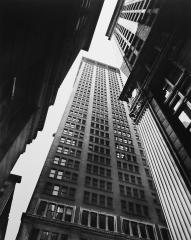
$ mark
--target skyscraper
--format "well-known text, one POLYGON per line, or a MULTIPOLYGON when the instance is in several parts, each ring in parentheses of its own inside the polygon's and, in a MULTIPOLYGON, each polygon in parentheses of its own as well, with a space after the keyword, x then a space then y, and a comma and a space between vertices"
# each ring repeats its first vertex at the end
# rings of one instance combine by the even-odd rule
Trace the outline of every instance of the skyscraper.
POLYGON ((26 213, 23 214, 17 240, 57 240, 118 239, 161 239, 165 240, 170 239, 168 233, 160 205, 148 166, 144 150, 136 127, 128 115, 128 109, 125 103, 117 101, 122 87, 122 81, 119 69, 87 58, 83 58, 80 65, 72 93, 57 131, 26 213))
POLYGON ((130 116, 138 126, 143 140, 148 157, 148 161, 151 169, 167 223, 173 239, 191 239, 191 150, 190 146, 191 140, 191 82, 190 78, 191 74, 190 54, 191 50, 191 33, 190 28, 184 27, 191 21, 190 14, 191 7, 189 1, 136 1, 119 1, 111 22, 107 32, 110 39, 113 34, 128 66, 130 73, 119 99, 129 102, 130 116), (131 29, 131 26, 137 26, 136 31, 134 35, 128 33, 127 29, 131 29))

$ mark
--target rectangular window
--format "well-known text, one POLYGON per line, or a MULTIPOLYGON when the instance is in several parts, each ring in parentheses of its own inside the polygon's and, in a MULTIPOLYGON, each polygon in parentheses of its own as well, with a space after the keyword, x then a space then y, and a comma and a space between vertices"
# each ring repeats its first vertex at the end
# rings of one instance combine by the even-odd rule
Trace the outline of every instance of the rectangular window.
POLYGON ((128 235, 130 235, 130 230, 129 221, 124 219, 123 220, 122 228, 124 233, 128 235))
POLYGON ((54 196, 58 196, 60 187, 56 185, 54 185, 53 188, 52 195, 54 196))
POLYGON ((48 206, 46 214, 47 219, 48 218, 53 218, 54 216, 55 208, 55 204, 53 204, 49 203, 48 206))

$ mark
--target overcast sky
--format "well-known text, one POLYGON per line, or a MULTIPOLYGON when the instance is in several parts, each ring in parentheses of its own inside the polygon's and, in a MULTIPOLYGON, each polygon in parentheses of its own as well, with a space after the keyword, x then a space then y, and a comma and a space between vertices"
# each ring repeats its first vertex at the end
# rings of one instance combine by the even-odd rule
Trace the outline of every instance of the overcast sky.
POLYGON ((107 40, 105 36, 106 31, 114 9, 117 2, 117 0, 105 0, 99 20, 96 29, 90 48, 88 53, 83 51, 81 51, 69 72, 67 76, 64 80, 58 92, 56 100, 54 106, 50 107, 48 113, 43 131, 38 133, 37 137, 31 144, 27 146, 25 153, 20 157, 17 163, 12 172, 12 173, 17 174, 22 176, 22 180, 21 184, 17 184, 15 191, 12 207, 10 214, 9 222, 6 235, 5 240, 15 240, 15 238, 19 228, 21 216, 23 212, 25 212, 31 197, 39 176, 47 155, 53 139, 52 135, 56 132, 58 126, 71 92, 75 78, 82 56, 89 57, 107 64, 112 65, 116 67, 120 67, 121 63, 120 55, 116 55, 118 51, 115 48, 112 42, 107 40))

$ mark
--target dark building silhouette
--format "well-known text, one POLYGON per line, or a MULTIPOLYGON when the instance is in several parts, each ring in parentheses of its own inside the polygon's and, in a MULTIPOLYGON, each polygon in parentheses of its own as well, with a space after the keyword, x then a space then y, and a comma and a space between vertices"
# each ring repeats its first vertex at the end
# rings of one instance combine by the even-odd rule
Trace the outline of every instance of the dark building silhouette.
POLYGON ((191 21, 190 11, 191 5, 189 1, 127 1, 123 3, 119 1, 113 17, 107 32, 109 38, 114 35, 118 45, 122 51, 130 72, 129 76, 121 94, 120 99, 129 103, 130 112, 130 116, 135 122, 139 128, 148 157, 149 163, 163 209, 166 220, 173 239, 191 239, 191 150, 190 146, 191 140, 191 65, 190 61, 191 49, 191 32, 188 26, 191 21), (127 36, 127 32, 122 25, 122 17, 126 22, 126 28, 130 28, 131 24, 137 25, 136 31, 134 35, 130 34, 130 40, 127 36))
POLYGON ((0 188, 9 176, 10 172, 21 153, 25 151, 26 144, 30 143, 36 136, 37 132, 43 128, 49 106, 53 104, 59 87, 80 50, 88 50, 101 9, 104 0, 63 0, 30 0, 26 1, 4 0, 0 2, 0 61, 1 65, 0 72, 0 170, 0 188))
POLYGON ((16 240, 74 240, 85 240, 90 239, 94 240, 115 239, 156 239, 165 240, 170 239, 167 230, 162 211, 148 166, 143 146, 139 137, 139 133, 128 114, 127 104, 117 100, 122 88, 122 81, 119 70, 113 67, 87 58, 83 58, 80 65, 72 93, 49 152, 26 213, 24 213, 16 240))
POLYGON ((5 236, 6 231, 9 217, 9 213, 11 208, 15 186, 16 183, 20 183, 21 179, 21 177, 16 175, 10 174, 8 179, 4 182, 4 184, 0 189, 0 240, 3 240, 5 236))

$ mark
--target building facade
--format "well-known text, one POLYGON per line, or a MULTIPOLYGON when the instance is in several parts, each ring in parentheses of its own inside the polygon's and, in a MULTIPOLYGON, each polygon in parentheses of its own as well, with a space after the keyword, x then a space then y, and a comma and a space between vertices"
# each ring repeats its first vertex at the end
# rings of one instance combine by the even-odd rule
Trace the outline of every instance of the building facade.
POLYGON ((158 14, 160 8, 162 4, 163 0, 158 1, 152 0, 119 0, 114 11, 113 15, 106 33, 106 35, 110 39, 114 40, 118 47, 130 72, 131 71, 148 36, 158 14))
POLYGON ((34 138, 36 138, 38 131, 42 130, 44 125, 49 106, 54 103, 58 89, 77 55, 81 49, 88 51, 94 31, 104 0, 81 0, 77 1, 67 0, 63 1, 57 0, 43 1, 45 0, 23 2, 14 0, 6 1, 2 0, 0 3, 0 58, 1 65, 0 74, 0 131, 1 135, 0 142, 0 187, 2 187, 8 178, 11 171, 20 155, 24 152, 27 144, 31 143, 34 138))
POLYGON ((158 197, 155 189, 137 127, 132 122, 128 114, 127 104, 117 100, 122 88, 122 81, 119 70, 113 67, 87 58, 83 58, 80 65, 72 93, 49 152, 26 213, 23 214, 19 231, 16 240, 72 240, 139 239, 165 240, 170 239, 158 197))
MULTIPOLYGON (((138 126, 148 157, 150 167, 167 223, 173 239, 191 239, 191 151, 190 146, 191 138, 190 134, 191 124, 191 66, 190 62, 191 44, 191 33, 190 28, 185 28, 186 24, 190 22, 190 12, 191 6, 188 1, 150 1, 146 11, 143 16, 136 31, 136 35, 147 36, 140 49, 139 53, 131 66, 131 58, 126 58, 127 66, 129 66, 130 73, 119 99, 129 102, 130 116, 138 126), (148 15, 152 15, 152 23, 150 24, 148 15), (147 27, 141 27, 145 23, 150 26, 149 31, 147 27)), ((126 16, 126 11, 130 15, 129 10, 135 10, 142 3, 146 5, 147 1, 124 1, 125 5, 121 6, 118 14, 117 21, 113 22, 112 30, 110 25, 108 34, 114 34, 121 49, 125 52, 126 50, 122 40, 124 32, 119 24, 123 15, 126 16)), ((133 22, 136 18, 135 14, 131 19, 133 22)), ((136 42, 135 35, 131 42, 136 42)), ((134 51, 135 52, 140 40, 139 39, 134 51)), ((131 25, 126 21, 127 28, 131 25)))
POLYGON ((0 189, 0 240, 3 240, 5 236, 6 231, 9 218, 9 215, 13 198, 15 187, 16 183, 20 183, 21 181, 21 177, 17 175, 12 174, 11 173, 9 177, 4 184, 0 189))

